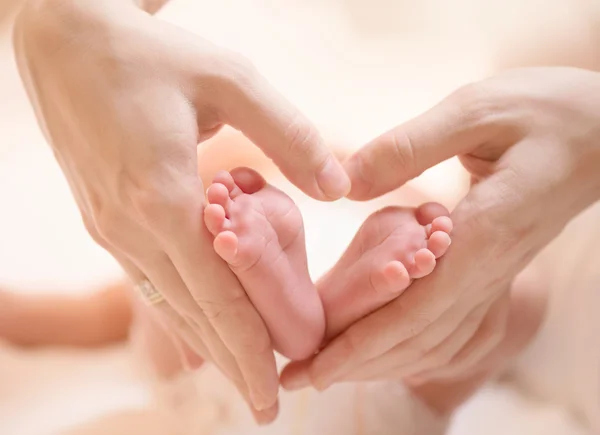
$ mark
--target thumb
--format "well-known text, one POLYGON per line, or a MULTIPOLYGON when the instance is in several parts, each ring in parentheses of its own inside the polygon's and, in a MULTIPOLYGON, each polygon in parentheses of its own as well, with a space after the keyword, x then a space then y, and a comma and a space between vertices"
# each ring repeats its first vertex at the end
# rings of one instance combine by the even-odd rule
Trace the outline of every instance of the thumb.
POLYGON ((344 165, 352 183, 351 191, 348 197, 355 200, 368 200, 379 196, 399 187, 411 179, 416 177, 429 168, 456 155, 468 153, 487 141, 494 134, 491 113, 481 103, 487 104, 486 100, 479 101, 478 92, 472 92, 471 88, 477 85, 470 85, 454 93, 425 113, 379 136, 349 158, 344 165))
POLYGON ((312 123, 296 108, 280 94, 257 72, 244 73, 244 79, 230 87, 225 97, 220 103, 226 123, 239 130, 272 159, 286 177, 306 194, 321 200, 335 200, 344 196, 350 191, 350 182, 346 173, 341 164, 324 143, 319 133, 312 123))

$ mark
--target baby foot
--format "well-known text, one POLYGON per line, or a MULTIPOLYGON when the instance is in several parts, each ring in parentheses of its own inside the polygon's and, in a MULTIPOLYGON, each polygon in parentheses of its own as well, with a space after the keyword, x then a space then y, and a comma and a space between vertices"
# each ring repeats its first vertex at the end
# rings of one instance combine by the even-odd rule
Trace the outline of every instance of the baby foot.
POLYGON ((415 279, 424 277, 434 270, 437 258, 445 254, 451 242, 449 234, 452 229, 452 221, 446 208, 436 203, 427 203, 416 209, 396 207, 387 207, 371 215, 364 223, 340 260, 317 284, 327 318, 326 338, 333 338, 359 319, 399 296, 415 279))
POLYGON ((263 318, 272 338, 274 348, 292 360, 306 359, 316 352, 323 338, 325 326, 324 312, 317 292, 308 272, 303 222, 299 209, 287 195, 269 184, 256 172, 247 168, 239 168, 230 172, 222 171, 217 174, 207 193, 209 205, 205 209, 204 217, 206 226, 214 237, 214 250, 230 267, 246 290, 250 299, 263 318))

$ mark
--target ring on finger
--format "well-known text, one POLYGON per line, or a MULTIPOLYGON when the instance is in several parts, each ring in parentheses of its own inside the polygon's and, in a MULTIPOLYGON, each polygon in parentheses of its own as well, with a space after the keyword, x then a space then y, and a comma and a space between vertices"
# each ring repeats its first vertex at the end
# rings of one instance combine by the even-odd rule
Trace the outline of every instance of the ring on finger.
POLYGON ((165 299, 164 297, 148 279, 143 279, 134 286, 135 291, 146 304, 146 305, 151 306, 158 304, 164 301, 165 299))

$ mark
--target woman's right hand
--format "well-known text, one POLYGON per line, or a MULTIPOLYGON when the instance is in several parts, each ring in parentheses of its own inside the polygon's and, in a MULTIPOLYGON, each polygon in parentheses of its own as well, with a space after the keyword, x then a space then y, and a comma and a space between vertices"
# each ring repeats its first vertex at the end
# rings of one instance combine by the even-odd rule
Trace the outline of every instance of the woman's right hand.
POLYGON ((194 350, 217 364, 257 409, 272 410, 265 419, 273 419, 279 382, 267 329, 232 272, 214 253, 211 237, 203 226, 204 188, 197 174, 196 145, 214 134, 226 123, 240 130, 276 162, 287 177, 307 194, 325 201, 345 196, 350 187, 348 177, 309 121, 273 89, 247 61, 196 36, 160 20, 139 9, 132 0, 30 0, 22 12, 15 27, 15 46, 19 69, 42 128, 71 187, 86 226, 92 237, 121 263, 135 281, 148 279, 167 299, 156 307, 194 350))

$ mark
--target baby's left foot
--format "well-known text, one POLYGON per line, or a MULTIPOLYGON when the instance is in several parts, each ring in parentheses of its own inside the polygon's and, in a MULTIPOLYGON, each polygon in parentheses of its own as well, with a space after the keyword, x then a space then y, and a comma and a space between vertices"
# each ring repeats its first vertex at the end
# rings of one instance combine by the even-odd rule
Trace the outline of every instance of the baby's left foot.
POLYGON ((292 360, 308 358, 317 351, 323 338, 325 321, 322 305, 315 287, 308 272, 303 223, 299 209, 287 195, 270 185, 256 172, 247 168, 238 168, 230 173, 223 171, 217 174, 207 193, 209 203, 205 211, 205 224, 214 237, 214 248, 218 255, 227 262, 247 292, 250 299, 263 318, 270 333, 275 349, 292 360))

